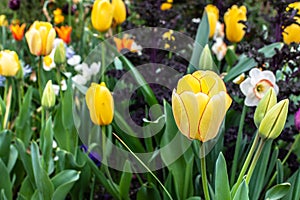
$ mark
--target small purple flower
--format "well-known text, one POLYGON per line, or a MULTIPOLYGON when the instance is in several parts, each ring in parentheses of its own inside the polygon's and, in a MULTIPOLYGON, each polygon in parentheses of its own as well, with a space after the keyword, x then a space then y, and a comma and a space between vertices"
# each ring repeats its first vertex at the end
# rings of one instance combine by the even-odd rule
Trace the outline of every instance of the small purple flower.
POLYGON ((294 120, 295 126, 298 131, 300 131, 300 107, 297 112, 295 114, 294 120))
POLYGON ((70 47, 66 47, 66 55, 67 59, 68 59, 74 56, 75 55, 75 51, 71 48, 70 47))
POLYGON ((28 64, 23 68, 24 76, 25 77, 31 76, 30 75, 32 72, 32 67, 28 64))
POLYGON ((0 87, 4 87, 5 86, 5 82, 6 78, 4 76, 0 76, 0 87))
MULTIPOLYGON (((94 151, 90 151, 88 155, 93 162, 98 166, 102 165, 101 164, 101 157, 98 153, 94 151)), ((80 147, 84 152, 88 152, 88 149, 86 145, 81 145, 81 147, 80 147)))
POLYGON ((10 0, 8 3, 8 7, 13 10, 18 10, 20 8, 21 0, 10 0))

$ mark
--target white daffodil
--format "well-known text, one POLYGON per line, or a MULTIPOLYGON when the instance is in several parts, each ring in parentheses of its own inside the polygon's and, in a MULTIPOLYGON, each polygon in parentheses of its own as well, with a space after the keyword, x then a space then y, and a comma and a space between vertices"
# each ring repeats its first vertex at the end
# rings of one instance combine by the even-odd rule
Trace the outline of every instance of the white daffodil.
POLYGON ((67 60, 67 63, 72 66, 76 66, 77 65, 81 62, 81 56, 79 55, 73 55, 72 57, 67 60))
POLYGON ((214 39, 218 38, 222 38, 223 39, 225 34, 224 33, 224 24, 219 22, 218 20, 217 22, 215 32, 213 38, 214 39))
MULTIPOLYGON (((67 89, 67 84, 65 79, 63 80, 62 80, 60 84, 61 86, 61 90, 64 91, 67 89)), ((60 88, 59 85, 53 84, 52 85, 53 89, 56 95, 60 94, 59 93, 60 88)))
POLYGON ((222 38, 219 37, 215 39, 215 42, 212 47, 212 51, 216 56, 219 61, 221 61, 224 57, 226 54, 227 50, 227 46, 224 42, 222 38))
POLYGON ((56 50, 56 48, 53 48, 50 54, 46 56, 43 57, 43 68, 45 71, 49 71, 56 67, 54 60, 54 54, 56 50))
POLYGON ((275 91, 276 94, 278 94, 279 89, 277 85, 276 84, 276 80, 275 76, 272 72, 267 70, 263 71, 260 70, 256 68, 253 68, 249 73, 249 77, 239 85, 242 92, 246 97, 245 101, 245 105, 250 106, 257 106, 260 100, 265 94, 268 90, 269 88, 273 87, 275 91))

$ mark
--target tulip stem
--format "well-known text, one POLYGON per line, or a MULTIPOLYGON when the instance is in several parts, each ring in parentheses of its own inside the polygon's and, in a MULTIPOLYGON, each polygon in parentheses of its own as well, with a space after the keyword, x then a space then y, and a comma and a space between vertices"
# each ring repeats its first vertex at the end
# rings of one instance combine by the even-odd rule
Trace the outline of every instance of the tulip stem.
POLYGON ((202 154, 200 159, 201 163, 201 167, 202 181, 203 190, 205 198, 205 200, 210 200, 209 192, 208 187, 207 175, 206 171, 206 167, 205 152, 205 148, 203 148, 205 147, 201 148, 201 154, 202 154))
POLYGON ((171 200, 173 200, 172 196, 170 194, 163 184, 161 182, 157 176, 153 173, 141 159, 132 151, 129 147, 118 135, 113 132, 112 133, 125 147, 141 164, 155 179, 160 185, 163 189, 169 198, 171 200))
MULTIPOLYGON (((235 148, 234 157, 233 163, 231 171, 230 184, 233 185, 236 175, 238 159, 239 157, 241 145, 242 139, 242 135, 244 123, 245 118, 247 111, 247 106, 244 104, 241 117, 240 119, 238 132, 237 135, 237 139, 235 148)), ((243 176, 245 172, 243 172, 242 176, 243 176)))
POLYGON ((39 59, 38 74, 38 78, 37 76, 38 80, 38 85, 39 89, 40 101, 42 98, 42 93, 43 89, 42 86, 42 79, 41 72, 42 68, 41 70, 43 64, 42 61, 42 56, 40 56, 39 59))
POLYGON ((241 170, 238 178, 233 188, 232 196, 234 196, 245 174, 247 169, 248 169, 249 165, 254 153, 258 143, 259 139, 258 133, 257 132, 253 142, 249 152, 243 166, 241 170))
POLYGON ((265 140, 261 139, 261 140, 255 155, 251 164, 249 170, 247 174, 246 181, 247 184, 249 184, 251 177, 253 173, 258 160, 260 156, 264 146, 265 142, 265 140))

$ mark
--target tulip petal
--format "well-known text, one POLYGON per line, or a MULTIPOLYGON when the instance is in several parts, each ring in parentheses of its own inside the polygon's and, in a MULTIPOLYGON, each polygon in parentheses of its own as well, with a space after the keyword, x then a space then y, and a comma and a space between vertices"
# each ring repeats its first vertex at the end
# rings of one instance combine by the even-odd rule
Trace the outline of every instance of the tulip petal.
POLYGON ((47 40, 46 38, 47 42, 45 48, 45 55, 49 55, 51 52, 53 48, 54 38, 55 40, 56 34, 56 33, 54 29, 50 29, 49 34, 48 32, 47 40))
POLYGON ((199 131, 200 133, 200 139, 203 143, 209 140, 215 138, 218 133, 219 129, 227 110, 226 109, 226 94, 223 90, 218 94, 213 96, 208 103, 205 109, 202 117, 200 121, 199 131))
POLYGON ((196 93, 200 92, 200 84, 198 80, 192 75, 189 74, 185 76, 178 81, 177 89, 177 93, 180 94, 185 91, 190 91, 194 93, 196 93))
POLYGON ((111 123, 113 118, 113 114, 112 110, 114 110, 114 105, 112 96, 110 92, 106 87, 100 86, 101 87, 97 87, 95 93, 95 108, 97 115, 98 116, 99 116, 101 124, 103 125, 107 125, 111 123))
MULTIPOLYGON (((209 96, 203 93, 197 93, 196 95, 198 108, 199 110, 198 109, 200 120, 198 122, 198 129, 199 129, 200 122, 203 115, 203 114, 208 102, 209 102, 209 96)), ((200 133, 201 132, 197 131, 197 134, 193 137, 196 139, 201 140, 200 133)))
POLYGON ((172 109, 175 121, 179 130, 187 137, 189 137, 189 123, 187 113, 183 103, 178 94, 177 94, 175 89, 174 88, 172 95, 172 109))
POLYGON ((90 88, 89 87, 86 93, 86 103, 90 113, 90 117, 93 123, 97 124, 98 126, 100 123, 101 122, 97 119, 97 115, 95 111, 96 110, 95 107, 95 96, 94 98, 95 94, 96 87, 93 82, 92 85, 90 88))
POLYGON ((38 31, 34 29, 33 29, 28 32, 27 32, 25 36, 27 40, 29 48, 30 48, 30 52, 35 55, 41 55, 42 47, 42 40, 40 35, 38 31))

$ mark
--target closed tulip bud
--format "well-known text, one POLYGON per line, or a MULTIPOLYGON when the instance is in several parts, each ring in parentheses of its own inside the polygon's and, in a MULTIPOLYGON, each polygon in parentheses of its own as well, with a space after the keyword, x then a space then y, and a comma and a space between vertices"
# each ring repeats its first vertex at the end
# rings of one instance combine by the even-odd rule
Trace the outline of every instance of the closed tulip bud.
POLYGON ((275 91, 273 88, 270 88, 268 91, 260 101, 258 104, 254 114, 254 121, 257 128, 258 128, 262 120, 268 111, 277 103, 277 99, 275 91))
POLYGON ((209 37, 212 38, 215 32, 217 22, 219 19, 219 11, 217 7, 211 4, 210 4, 205 7, 206 14, 207 13, 210 29, 209 37))
POLYGON ((63 42, 61 41, 56 48, 54 55, 54 61, 56 65, 60 65, 66 62, 66 50, 63 42))
POLYGON ((113 14, 113 18, 117 25, 118 24, 122 24, 126 19, 126 8, 125 3, 121 0, 112 0, 112 5, 114 10, 113 14))
POLYGON ((21 68, 21 67, 17 53, 13 51, 7 50, 3 50, 5 51, 0 51, 0 75, 3 76, 16 76, 16 75, 21 68))
POLYGON ((186 75, 178 81, 177 90, 173 89, 172 100, 172 108, 176 124, 180 131, 186 136, 191 139, 197 139, 204 143, 216 137, 222 122, 228 109, 231 104, 232 100, 228 94, 227 94, 225 85, 222 79, 215 73, 211 71, 204 71, 200 70, 190 74, 186 75))
POLYGON ((238 7, 235 5, 234 5, 229 9, 228 9, 224 16, 224 20, 226 28, 226 38, 231 42, 240 42, 244 36, 245 34, 245 30, 243 29, 247 27, 240 21, 244 21, 244 23, 247 19, 247 18, 246 14, 247 10, 245 6, 238 7))
POLYGON ((53 87, 52 82, 53 81, 49 80, 46 85, 43 92, 42 96, 41 103, 44 108, 49 109, 55 105, 56 97, 53 87))
POLYGON ((111 123, 113 119, 114 111, 114 103, 113 98, 110 92, 106 86, 104 82, 100 84, 92 83, 90 87, 87 91, 86 94, 86 103, 90 113, 90 117, 93 123, 97 125, 107 125, 111 123))
POLYGON ((92 11, 91 14, 91 19, 93 27, 97 30, 101 32, 104 32, 108 30, 111 26, 114 13, 112 4, 107 0, 96 0, 93 5, 92 11))
POLYGON ((288 112, 288 107, 289 101, 290 100, 286 99, 281 101, 272 107, 266 114, 262 120, 259 127, 259 134, 262 138, 267 139, 274 139, 278 137, 282 131, 284 127, 286 120, 288 112))
POLYGON ((53 47, 53 43, 56 36, 56 33, 54 29, 51 24, 47 22, 43 22, 35 21, 31 26, 29 30, 30 31, 27 31, 25 35, 30 51, 33 55, 40 56, 46 56, 50 54, 53 47))

